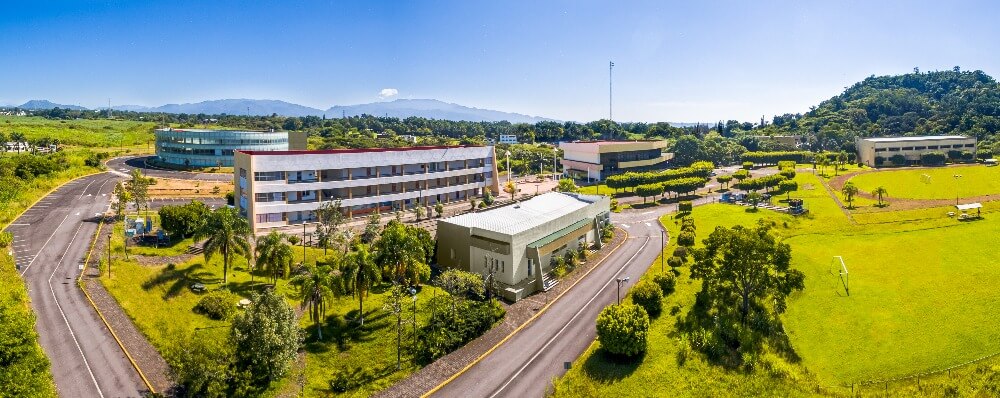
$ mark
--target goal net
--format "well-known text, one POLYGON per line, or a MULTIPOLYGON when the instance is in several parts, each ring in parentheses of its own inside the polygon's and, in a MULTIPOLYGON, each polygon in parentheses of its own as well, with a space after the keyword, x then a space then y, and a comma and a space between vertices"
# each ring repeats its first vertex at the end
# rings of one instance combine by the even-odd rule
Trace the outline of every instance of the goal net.
POLYGON ((845 291, 848 296, 850 295, 849 288, 849 273, 845 263, 842 256, 833 256, 831 263, 831 270, 836 269, 838 273, 845 291))

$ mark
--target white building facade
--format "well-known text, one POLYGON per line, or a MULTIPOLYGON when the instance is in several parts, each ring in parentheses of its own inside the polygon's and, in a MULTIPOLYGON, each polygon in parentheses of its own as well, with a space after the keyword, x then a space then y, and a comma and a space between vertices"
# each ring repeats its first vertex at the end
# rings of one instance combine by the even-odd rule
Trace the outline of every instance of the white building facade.
POLYGON ((512 134, 501 134, 499 137, 499 143, 502 144, 517 144, 518 142, 517 136, 512 134))
POLYGON ((970 137, 951 135, 949 136, 923 136, 899 137, 858 138, 856 144, 859 162, 868 166, 880 166, 890 163, 897 166, 902 166, 906 164, 897 164, 890 160, 896 155, 902 155, 907 164, 920 164, 922 154, 933 152, 939 152, 946 155, 951 151, 966 151, 976 153, 977 141, 975 137, 970 137))
POLYGON ((247 218, 255 231, 282 226, 316 222, 315 212, 323 203, 339 200, 347 217, 363 216, 376 211, 388 212, 457 201, 465 201, 482 195, 484 188, 490 188, 494 194, 498 192, 494 148, 487 146, 439 146, 433 147, 346 149, 311 151, 237 151, 234 158, 235 204, 241 215, 247 218))

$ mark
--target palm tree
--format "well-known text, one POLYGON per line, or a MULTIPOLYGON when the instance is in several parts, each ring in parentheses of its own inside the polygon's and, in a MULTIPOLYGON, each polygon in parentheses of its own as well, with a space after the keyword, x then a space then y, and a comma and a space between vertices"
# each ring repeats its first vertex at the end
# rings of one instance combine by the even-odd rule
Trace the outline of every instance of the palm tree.
POLYGON ((257 252, 257 265, 263 269, 267 270, 271 275, 272 283, 276 283, 279 275, 288 276, 294 258, 293 251, 290 245, 285 242, 287 236, 276 231, 272 232, 258 240, 256 248, 257 252))
POLYGON ((879 186, 872 191, 872 194, 876 195, 878 200, 878 205, 882 207, 883 201, 883 196, 887 196, 888 192, 884 186, 879 186))
POLYGON ((248 256, 251 251, 249 240, 252 232, 247 220, 239 216, 235 208, 223 207, 212 212, 204 224, 194 235, 194 241, 206 239, 203 245, 204 258, 209 261, 214 254, 219 253, 223 254, 224 280, 224 285, 228 284, 228 272, 233 256, 237 254, 248 256))
POLYGON ((327 301, 340 294, 339 273, 326 265, 310 266, 305 274, 296 276, 291 282, 299 287, 300 296, 302 300, 301 305, 302 309, 309 309, 310 320, 314 321, 317 327, 319 341, 323 340, 321 323, 327 312, 326 306, 327 301))
POLYGON ((845 197, 848 202, 848 207, 853 208, 852 201, 853 203, 854 196, 858 194, 859 190, 851 181, 847 181, 842 189, 842 193, 845 197))
POLYGON ((363 301, 372 287, 377 283, 380 277, 380 271, 366 245, 362 244, 358 244, 345 260, 344 267, 344 281, 348 290, 353 291, 359 301, 359 316, 360 324, 363 325, 364 318, 363 305, 363 301))

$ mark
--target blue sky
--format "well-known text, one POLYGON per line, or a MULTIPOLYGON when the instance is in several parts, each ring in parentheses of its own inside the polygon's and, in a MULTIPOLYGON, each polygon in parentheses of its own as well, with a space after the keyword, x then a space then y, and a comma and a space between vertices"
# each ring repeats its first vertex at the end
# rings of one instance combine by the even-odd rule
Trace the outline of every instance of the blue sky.
POLYGON ((33 98, 92 107, 106 106, 109 96, 114 104, 156 105, 226 98, 278 99, 324 109, 330 106, 380 101, 383 89, 397 90, 396 98, 433 98, 465 105, 578 121, 608 117, 608 60, 614 60, 614 119, 634 121, 712 121, 732 118, 749 121, 787 112, 802 112, 866 76, 946 69, 956 66, 1000 76, 1000 6, 986 1, 799 1, 777 2, 716 1, 694 2, 642 1, 454 1, 413 2, 179 1, 52 1, 3 4, 0 14, 0 104, 18 104, 33 98))

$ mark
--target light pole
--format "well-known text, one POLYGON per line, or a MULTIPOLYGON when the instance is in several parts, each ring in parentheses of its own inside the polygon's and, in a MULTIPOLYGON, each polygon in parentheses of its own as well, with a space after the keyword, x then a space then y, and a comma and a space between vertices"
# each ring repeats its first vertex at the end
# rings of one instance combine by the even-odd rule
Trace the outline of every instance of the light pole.
POLYGON ((619 306, 620 304, 620 291, 621 285, 628 282, 629 281, 629 277, 627 276, 623 278, 616 278, 615 280, 617 283, 617 302, 619 306))
POLYGON ((660 255, 661 261, 661 275, 664 271, 664 259, 663 259, 665 255, 664 250, 665 252, 665 231, 661 230, 661 257, 660 255))
POLYGON ((109 278, 113 277, 112 276, 112 250, 111 246, 112 242, 112 234, 109 234, 108 237, 108 264, 109 278))
POLYGON ((417 290, 411 287, 409 291, 412 297, 413 307, 413 331, 414 347, 417 343, 417 331, 416 310, 417 294, 417 290))
POLYGON ((507 183, 509 184, 511 179, 510 158, 511 153, 508 149, 505 154, 506 156, 507 176, 507 183))
POLYGON ((554 148, 553 155, 553 181, 556 181, 558 178, 558 170, 557 163, 559 148, 554 148))
POLYGON ((303 224, 302 241, 301 241, 303 248, 303 257, 302 264, 305 265, 306 261, 306 243, 305 239, 306 231, 306 224, 304 218, 303 220, 303 224))

